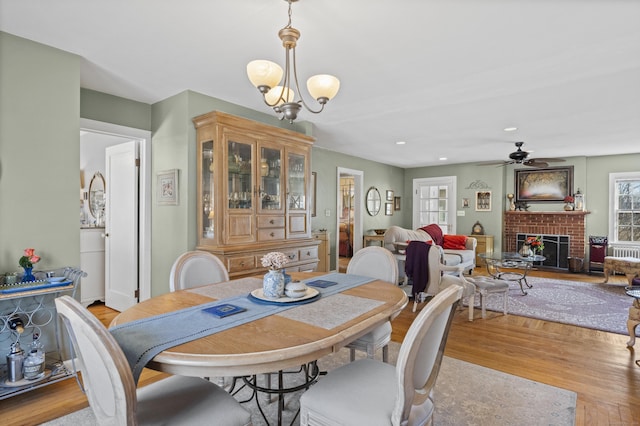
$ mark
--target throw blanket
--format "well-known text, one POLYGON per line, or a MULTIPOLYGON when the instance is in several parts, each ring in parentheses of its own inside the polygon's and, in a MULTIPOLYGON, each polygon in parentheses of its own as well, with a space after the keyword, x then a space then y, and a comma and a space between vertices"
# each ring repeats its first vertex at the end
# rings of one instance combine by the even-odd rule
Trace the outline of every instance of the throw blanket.
POLYGON ((432 245, 426 242, 418 241, 409 241, 406 251, 405 272, 407 276, 412 278, 412 293, 415 298, 418 293, 423 292, 427 287, 429 280, 429 271, 428 256, 430 247, 432 245))
POLYGON ((429 234, 436 245, 443 246, 444 242, 444 238, 442 230, 437 224, 431 224, 424 227, 420 228, 421 229, 429 234))

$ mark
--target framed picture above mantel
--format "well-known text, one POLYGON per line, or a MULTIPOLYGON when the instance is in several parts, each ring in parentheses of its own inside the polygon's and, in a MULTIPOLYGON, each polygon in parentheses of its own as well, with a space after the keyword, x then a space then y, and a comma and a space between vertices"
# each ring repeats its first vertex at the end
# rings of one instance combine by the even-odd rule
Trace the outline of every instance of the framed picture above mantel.
POLYGON ((566 167, 559 167, 540 169, 518 169, 514 171, 515 175, 516 202, 523 201, 530 203, 549 202, 564 202, 565 197, 573 194, 573 165, 566 167))

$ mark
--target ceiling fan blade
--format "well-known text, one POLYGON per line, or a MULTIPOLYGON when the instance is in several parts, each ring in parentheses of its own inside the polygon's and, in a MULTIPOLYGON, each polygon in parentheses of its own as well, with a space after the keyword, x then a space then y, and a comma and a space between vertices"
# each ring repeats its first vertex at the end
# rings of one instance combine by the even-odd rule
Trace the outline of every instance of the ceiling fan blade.
POLYGON ((551 162, 563 162, 567 161, 565 159, 555 158, 534 158, 530 160, 532 161, 551 162))
POLYGON ((512 162, 500 161, 485 161, 487 162, 482 162, 476 163, 476 165, 481 166, 491 166, 489 165, 503 166, 507 164, 509 164, 512 162))
POLYGON ((533 159, 523 162, 523 165, 530 167, 541 168, 545 168, 549 166, 549 164, 548 163, 544 161, 540 161, 540 159, 533 159))

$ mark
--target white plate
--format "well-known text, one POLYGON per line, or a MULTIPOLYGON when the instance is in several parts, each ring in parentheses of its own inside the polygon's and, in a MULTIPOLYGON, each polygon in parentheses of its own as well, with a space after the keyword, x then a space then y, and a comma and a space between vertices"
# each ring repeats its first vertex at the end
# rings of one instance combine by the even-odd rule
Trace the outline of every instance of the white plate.
POLYGON ((297 302, 312 298, 318 295, 319 291, 315 288, 307 287, 305 295, 301 297, 295 298, 291 298, 286 296, 278 298, 270 298, 265 296, 262 287, 252 291, 251 294, 255 298, 271 302, 280 303, 286 303, 297 302))
POLYGON ((61 282, 67 278, 65 277, 47 277, 46 280, 47 281, 50 283, 54 283, 61 282))

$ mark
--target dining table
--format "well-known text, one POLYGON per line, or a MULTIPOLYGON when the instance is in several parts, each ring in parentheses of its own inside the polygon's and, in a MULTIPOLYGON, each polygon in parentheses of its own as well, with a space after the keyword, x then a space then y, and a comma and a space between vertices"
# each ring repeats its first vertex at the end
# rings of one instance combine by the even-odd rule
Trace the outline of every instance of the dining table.
MULTIPOLYGON (((396 284, 370 278, 338 273, 291 272, 292 280, 304 282, 319 294, 311 300, 302 300, 298 303, 281 303, 272 314, 267 312, 252 320, 240 321, 232 326, 161 350, 145 363, 144 367, 171 374, 200 377, 245 376, 274 372, 306 364, 338 351, 347 344, 397 316, 408 303, 407 295, 396 284), (327 286, 311 287, 315 283, 342 283, 335 287, 327 286)), ((117 315, 109 326, 113 335, 114 329, 126 334, 128 326, 139 323, 145 335, 154 333, 154 318, 162 318, 165 322, 162 328, 189 329, 182 316, 165 317, 186 310, 213 305, 231 303, 246 307, 248 312, 261 309, 260 301, 250 296, 262 288, 262 276, 254 276, 162 294, 141 302, 117 315)))

